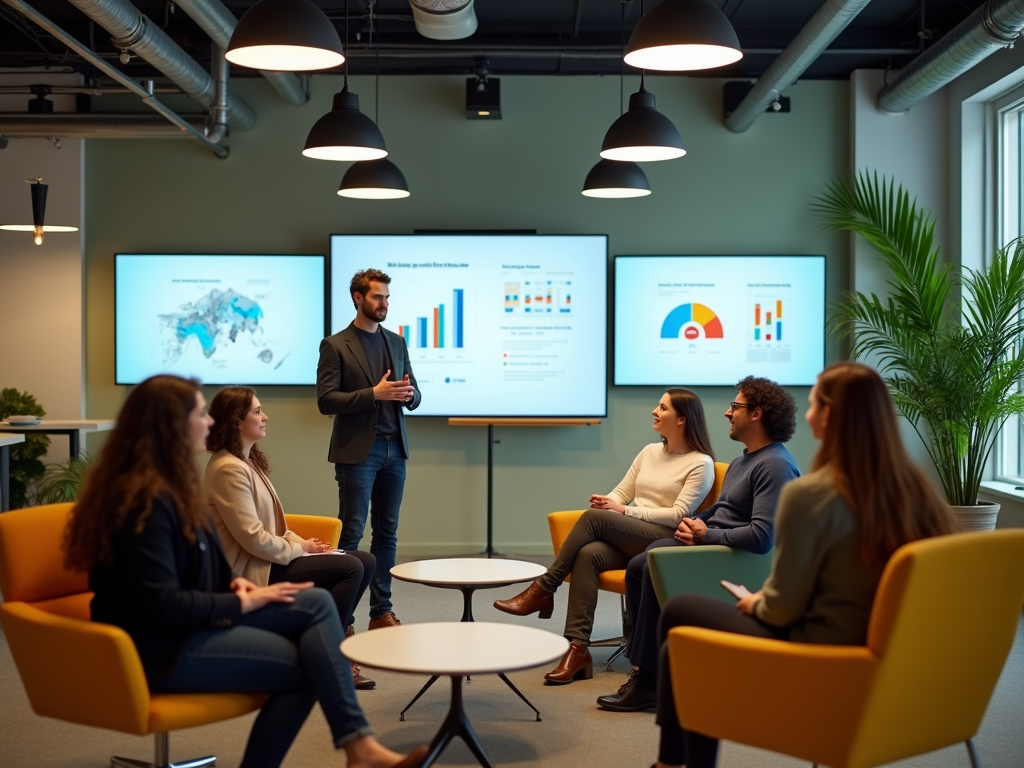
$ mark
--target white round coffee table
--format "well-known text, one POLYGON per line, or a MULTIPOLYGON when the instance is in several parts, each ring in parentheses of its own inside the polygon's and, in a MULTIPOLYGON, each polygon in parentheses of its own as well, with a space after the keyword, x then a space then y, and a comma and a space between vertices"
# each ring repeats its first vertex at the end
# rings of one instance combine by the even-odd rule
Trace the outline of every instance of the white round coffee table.
MULTIPOLYGON (((444 558, 439 559, 415 561, 394 566, 390 571, 393 576, 401 580, 435 587, 461 590, 463 597, 463 614, 460 622, 473 622, 472 601, 473 595, 477 589, 502 587, 517 583, 533 581, 547 571, 543 566, 525 561, 501 559, 466 558, 444 558)), ((516 695, 534 711, 537 721, 541 720, 539 711, 506 676, 502 671, 497 675, 516 695)), ((400 720, 404 721, 405 712, 438 680, 439 675, 433 675, 400 713, 400 720)))
POLYGON ((472 596, 477 589, 502 587, 517 583, 533 581, 547 571, 543 566, 525 561, 498 559, 468 558, 446 558, 440 559, 415 561, 394 566, 390 572, 396 579, 441 588, 458 589, 463 593, 464 609, 461 621, 468 622, 473 621, 472 606, 472 596))
POLYGON ((465 712, 462 687, 464 675, 497 674, 540 666, 561 657, 568 648, 568 641, 548 631, 523 626, 482 622, 445 622, 402 625, 361 633, 347 639, 341 645, 341 652, 350 660, 363 666, 396 672, 451 677, 452 695, 449 712, 432 742, 423 767, 430 766, 455 736, 461 737, 484 768, 492 768, 465 712))

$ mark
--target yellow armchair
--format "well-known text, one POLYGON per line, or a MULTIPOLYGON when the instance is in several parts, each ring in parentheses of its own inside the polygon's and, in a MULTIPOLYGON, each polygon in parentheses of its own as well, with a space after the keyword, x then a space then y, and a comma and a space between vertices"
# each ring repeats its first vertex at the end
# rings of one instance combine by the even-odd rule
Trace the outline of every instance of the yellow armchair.
POLYGON ((939 537, 912 543, 897 550, 885 569, 872 611, 866 647, 826 646, 762 639, 691 627, 671 629, 668 639, 674 697, 681 725, 688 730, 773 751, 834 768, 871 768, 966 741, 972 765, 977 766, 973 740, 1013 642, 1024 600, 1024 529, 939 537), (685 663, 699 657, 700 664, 685 663))
POLYGON ((288 529, 305 539, 318 538, 337 547, 342 529, 342 522, 336 517, 331 517, 316 515, 293 514, 287 513, 285 517, 288 529))
MULTIPOLYGON (((140 735, 154 734, 156 768, 174 768, 169 759, 169 731, 213 723, 259 710, 267 698, 264 694, 151 694, 133 641, 121 628, 90 621, 87 575, 64 569, 61 543, 72 504, 56 504, 0 514, 0 592, 5 600, 0 606, 0 621, 34 713, 75 723, 140 735)), ((111 765, 138 768, 146 763, 113 756, 111 765)), ((190 768, 212 764, 215 756, 188 761, 190 768)))
MULTIPOLYGON (((600 640, 592 641, 590 646, 601 647, 617 647, 615 651, 606 663, 607 668, 625 651, 625 637, 628 633, 629 618, 625 603, 625 569, 602 572, 599 576, 599 589, 620 595, 620 602, 623 624, 623 636, 600 640)), ((557 555, 572 528, 586 510, 552 512, 548 516, 549 527, 554 554, 557 555)), ((696 511, 701 512, 714 503, 720 494, 728 464, 715 462, 715 477, 712 487, 696 511)), ((565 581, 571 581, 571 574, 566 576, 565 581)))

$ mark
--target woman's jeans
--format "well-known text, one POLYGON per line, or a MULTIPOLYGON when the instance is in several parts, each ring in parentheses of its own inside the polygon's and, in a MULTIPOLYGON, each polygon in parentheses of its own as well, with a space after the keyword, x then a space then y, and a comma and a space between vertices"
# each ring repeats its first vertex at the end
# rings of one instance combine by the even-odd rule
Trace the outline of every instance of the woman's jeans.
POLYGON ((608 510, 592 508, 584 512, 570 531, 551 566, 536 582, 548 592, 555 592, 568 574, 572 573, 564 635, 567 639, 581 645, 589 645, 599 591, 599 575, 604 571, 625 569, 631 558, 643 552, 651 542, 672 535, 673 529, 608 510))
POLYGON ((149 680, 151 690, 158 693, 263 692, 271 694, 254 723, 241 764, 242 768, 278 768, 314 704, 319 701, 338 749, 356 738, 372 734, 356 697, 350 663, 339 652, 344 636, 333 598, 323 589, 311 588, 296 594, 294 603, 272 603, 241 617, 233 628, 198 630, 186 643, 172 673, 149 680))
MULTIPOLYGON (((673 694, 672 671, 670 665, 666 640, 669 629, 682 626, 693 626, 764 638, 787 639, 788 629, 769 626, 754 617, 738 612, 735 606, 721 600, 697 594, 676 595, 665 603, 658 630, 661 653, 658 684, 657 724, 662 726, 658 760, 674 767, 684 765, 688 768, 715 768, 717 762, 718 740, 692 731, 687 731, 680 726, 673 694)), ((701 664, 702 659, 695 659, 690 663, 701 664)))
POLYGON ((272 564, 269 576, 269 584, 286 581, 299 583, 309 581, 331 593, 344 627, 354 625, 354 611, 374 574, 376 561, 372 554, 353 549, 343 555, 323 554, 297 557, 286 565, 272 564))

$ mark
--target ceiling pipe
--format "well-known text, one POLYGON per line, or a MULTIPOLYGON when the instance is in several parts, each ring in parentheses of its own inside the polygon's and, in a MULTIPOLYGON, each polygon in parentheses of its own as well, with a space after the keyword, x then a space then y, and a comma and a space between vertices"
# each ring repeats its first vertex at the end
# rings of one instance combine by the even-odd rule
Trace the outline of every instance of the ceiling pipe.
MULTIPOLYGON (((104 74, 142 98, 144 103, 176 126, 183 134, 191 137, 210 149, 220 158, 226 158, 230 152, 227 148, 209 140, 203 131, 167 107, 140 85, 109 64, 57 25, 21 0, 0 0, 20 13, 46 31, 104 74)), ((51 130, 48 136, 56 135, 66 135, 51 130)), ((58 115, 49 115, 46 119, 51 120, 58 115)), ((86 116, 75 115, 81 119, 86 116)))
POLYGON ((739 133, 747 130, 787 88, 797 80, 871 0, 826 0, 788 46, 769 66, 737 108, 725 120, 725 125, 731 131, 739 133))
MULTIPOLYGON (((219 48, 226 50, 230 39, 238 20, 220 0, 175 0, 175 4, 194 20, 197 24, 219 48)), ((285 102, 294 106, 301 106, 309 100, 308 76, 287 72, 261 71, 260 72, 275 89, 285 102)))
POLYGON ((884 112, 894 114, 903 113, 971 68, 1000 48, 1013 47, 1024 25, 1024 0, 989 0, 899 72, 896 78, 881 89, 877 96, 877 106, 884 112))
MULTIPOLYGON (((213 101, 215 87, 212 77, 174 41, 127 0, 68 0, 113 36, 113 45, 124 50, 130 50, 151 64, 203 106, 209 108, 213 101)), ((228 94, 229 120, 232 127, 243 131, 252 128, 255 123, 255 114, 243 102, 228 94)))
MULTIPOLYGON (((45 115, 35 115, 23 113, 0 113, 0 134, 6 137, 45 138, 56 136, 67 138, 97 139, 102 138, 118 139, 133 138, 167 139, 174 138, 191 138, 188 133, 159 116, 146 114, 91 114, 57 113, 45 115)), ((206 120, 205 114, 179 116, 198 132, 202 133, 206 120)))
POLYGON ((210 140, 218 143, 228 136, 229 123, 228 89, 229 64, 224 55, 225 51, 214 42, 211 42, 211 68, 213 75, 215 87, 214 98, 210 108, 210 125, 207 131, 207 135, 210 140))

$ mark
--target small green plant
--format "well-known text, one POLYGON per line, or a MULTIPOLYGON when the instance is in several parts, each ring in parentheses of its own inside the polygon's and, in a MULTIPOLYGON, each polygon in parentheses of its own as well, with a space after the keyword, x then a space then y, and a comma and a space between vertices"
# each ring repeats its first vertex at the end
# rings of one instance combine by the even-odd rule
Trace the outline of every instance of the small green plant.
MULTIPOLYGON (((47 451, 51 441, 46 435, 28 432, 24 443, 16 444, 10 447, 10 504, 12 509, 23 507, 27 504, 29 487, 44 474, 45 468, 41 458, 47 451)), ((13 388, 4 388, 0 393, 0 420, 12 415, 33 415, 43 418, 46 414, 45 410, 29 392, 20 392, 13 388)))
POLYGON ((92 466, 92 459, 84 452, 77 458, 73 457, 59 463, 46 465, 44 472, 31 489, 30 495, 34 504, 42 505, 76 501, 85 478, 92 466))

